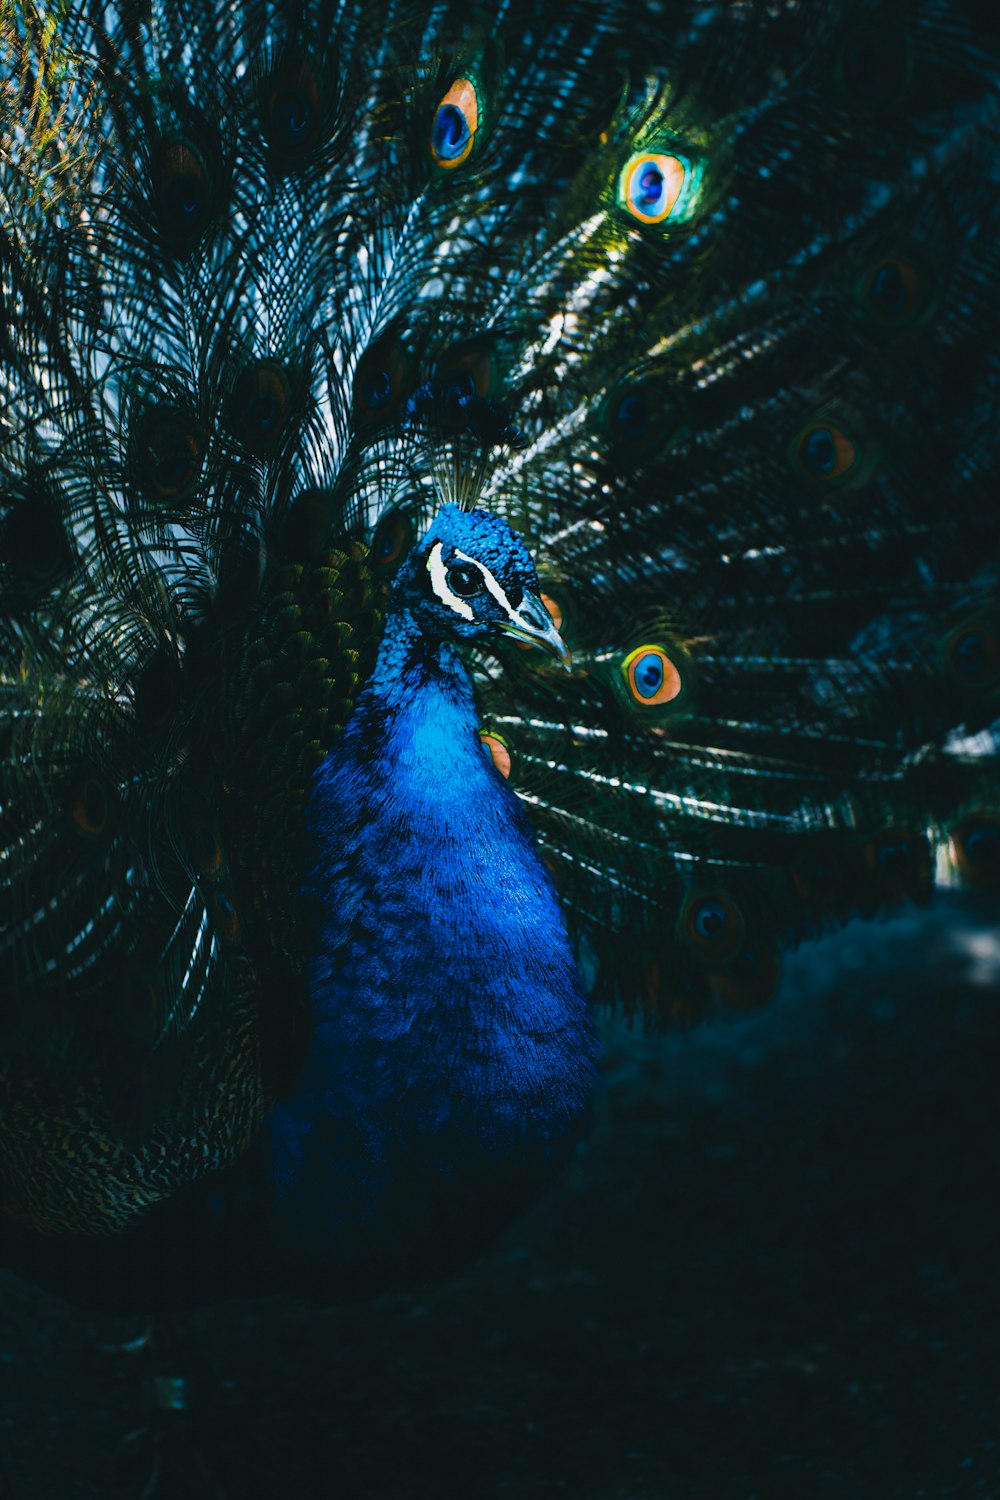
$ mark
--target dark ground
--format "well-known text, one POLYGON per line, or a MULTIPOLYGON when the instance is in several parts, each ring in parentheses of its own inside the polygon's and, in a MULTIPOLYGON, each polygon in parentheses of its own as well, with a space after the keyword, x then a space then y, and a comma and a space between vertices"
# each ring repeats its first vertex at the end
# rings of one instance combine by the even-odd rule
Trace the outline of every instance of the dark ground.
MULTIPOLYGON (((202 1445, 229 1497, 310 1496, 365 1500, 428 1496, 522 1500, 740 1500, 1000 1496, 1000 942, 983 906, 945 902, 924 927, 909 917, 800 952, 791 960, 783 999, 762 1016, 653 1045, 609 1027, 609 1080, 594 1138, 555 1197, 464 1279, 424 1295, 320 1314, 289 1298, 215 1309, 181 1321, 178 1350, 198 1396, 196 1419, 202 1445)), ((136 1330, 126 1321, 86 1316, 0 1273, 0 1492, 5 1500, 137 1499, 142 1484, 115 1482, 115 1445, 134 1421, 135 1385, 96 1345, 136 1330)))

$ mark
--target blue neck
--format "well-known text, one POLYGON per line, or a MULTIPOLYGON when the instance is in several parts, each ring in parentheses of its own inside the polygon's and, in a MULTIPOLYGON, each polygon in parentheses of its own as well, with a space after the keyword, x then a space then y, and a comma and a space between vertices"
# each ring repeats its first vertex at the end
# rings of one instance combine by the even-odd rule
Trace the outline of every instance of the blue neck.
POLYGON ((392 1241, 402 1255, 409 1238, 432 1237, 457 1201, 474 1221, 473 1197, 499 1210, 501 1198, 537 1186, 575 1134, 593 1081, 594 1034, 553 888, 533 846, 521 806, 481 748, 469 676, 454 648, 421 635, 408 611, 391 616, 379 660, 347 727, 313 780, 308 815, 310 865, 304 891, 315 900, 319 930, 309 975, 313 1038, 299 1092, 272 1112, 271 1140, 279 1222, 288 1245, 306 1255, 369 1256, 392 1241))

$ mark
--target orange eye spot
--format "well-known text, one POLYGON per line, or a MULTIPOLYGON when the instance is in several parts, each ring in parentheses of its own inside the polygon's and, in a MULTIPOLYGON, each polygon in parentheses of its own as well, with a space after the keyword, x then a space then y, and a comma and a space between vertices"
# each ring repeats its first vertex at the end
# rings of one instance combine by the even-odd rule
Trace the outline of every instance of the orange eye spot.
POLYGON ((270 361, 261 361, 243 372, 235 385, 232 401, 233 418, 236 431, 253 451, 260 453, 269 450, 278 439, 287 417, 290 403, 290 392, 287 377, 280 366, 270 361))
POLYGON ((191 486, 197 477, 203 457, 201 438, 192 421, 181 412, 151 411, 143 418, 140 430, 140 472, 144 488, 157 500, 171 500, 183 495, 191 486))
POLYGON ((413 526, 408 516, 397 509, 386 513, 380 520, 375 531, 371 548, 372 569, 379 575, 387 575, 392 573, 410 546, 413 535, 413 526))
POLYGON ((798 442, 798 458, 802 469, 809 478, 822 482, 826 482, 837 479, 849 471, 854 464, 857 456, 854 443, 841 429, 829 423, 816 423, 805 430, 798 442))
POLYGON ((925 281, 918 268, 909 262, 897 257, 888 257, 872 267, 864 278, 863 295, 868 310, 876 320, 887 325, 905 322, 919 307, 924 295, 925 281))
POLYGON ((637 647, 627 655, 620 666, 634 702, 646 707, 660 706, 678 697, 682 688, 682 679, 677 667, 661 647, 653 643, 637 647))
POLYGON ((78 830, 89 837, 97 837, 104 833, 108 825, 110 813, 110 800, 104 784, 94 775, 88 774, 80 779, 74 789, 71 802, 71 817, 78 830))
POLYGON ((688 898, 682 911, 679 922, 679 936, 694 955, 705 963, 724 964, 735 958, 743 945, 745 930, 744 920, 739 908, 729 896, 723 893, 699 893, 688 898))
POLYGON ((684 187, 687 170, 684 162, 676 156, 656 153, 644 153, 631 158, 623 170, 620 182, 619 199, 626 210, 642 224, 661 224, 671 216, 684 187))
POLYGON ((472 151, 479 126, 479 101, 476 87, 470 78, 462 77, 454 81, 437 107, 430 131, 430 151, 433 162, 442 170, 452 170, 467 160, 472 151))
POLYGON ((512 763, 510 751, 505 741, 499 736, 491 732, 482 731, 479 736, 480 740, 498 772, 506 779, 510 777, 512 763))

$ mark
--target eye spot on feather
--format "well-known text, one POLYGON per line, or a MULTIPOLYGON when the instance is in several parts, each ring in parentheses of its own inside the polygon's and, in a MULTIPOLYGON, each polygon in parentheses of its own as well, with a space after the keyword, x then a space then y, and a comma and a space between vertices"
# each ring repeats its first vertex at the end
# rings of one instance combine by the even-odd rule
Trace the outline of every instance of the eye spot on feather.
POLYGON ((799 462, 802 470, 808 478, 824 483, 839 479, 848 473, 854 465, 857 454, 855 445, 851 439, 841 428, 829 423, 816 423, 807 428, 799 437, 797 447, 799 462))
POLYGON ((624 391, 610 413, 614 437, 643 447, 650 437, 653 429, 652 414, 647 394, 640 388, 624 391))
POLYGON ((690 896, 683 907, 679 921, 679 936, 696 958, 713 965, 729 963, 744 945, 745 923, 740 909, 728 895, 721 893, 705 893, 690 896))
POLYGON ((669 220, 680 207, 688 174, 688 165, 683 158, 670 154, 649 152, 635 155, 626 164, 622 171, 619 186, 619 204, 638 222, 649 225, 662 224, 669 220))
POLYGON ((510 750, 506 740, 496 732, 483 730, 479 734, 479 739, 489 760, 504 779, 509 779, 511 773, 512 761, 510 750))
POLYGON ((385 337, 375 341, 360 357, 354 376, 353 391, 356 417, 370 423, 382 422, 389 418, 397 408, 404 393, 408 363, 403 347, 395 337, 385 337))
POLYGON ((1000 643, 995 632, 984 622, 978 621, 960 626, 949 636, 945 646, 945 663, 949 674, 959 686, 972 689, 991 688, 1000 678, 1000 643))
POLYGON ((287 418, 290 404, 290 389, 285 371, 272 361, 260 361, 243 372, 235 383, 231 404, 233 429, 253 451, 259 454, 268 452, 279 439, 287 418))
POLYGON ((187 250, 199 239, 209 223, 215 207, 215 193, 212 176, 202 152, 190 141, 178 139, 165 145, 154 160, 153 171, 154 198, 161 235, 167 244, 177 251, 187 250))
POLYGON ((613 387, 602 405, 601 419, 615 450, 616 461, 626 465, 639 463, 650 455, 665 450, 687 431, 682 407, 667 380, 661 376, 638 377, 634 374, 626 376, 613 387))
POLYGON ((436 166, 445 171, 453 170, 467 161, 473 149, 480 122, 480 106, 476 85, 470 77, 460 77, 453 82, 441 100, 435 113, 430 134, 430 150, 432 159, 436 166))
POLYGON ((300 58, 286 57, 279 62, 263 92, 261 108, 261 126, 267 145, 280 157, 294 159, 305 155, 318 143, 322 126, 322 108, 319 88, 314 71, 308 62, 300 58))
POLYGON ((926 306, 927 279, 916 265, 900 257, 892 256, 878 261, 867 271, 860 284, 860 294, 864 307, 875 321, 886 326, 901 326, 911 322, 926 306))
POLYGON ((383 577, 391 576, 412 544, 414 533, 413 521, 401 510, 392 510, 385 513, 379 521, 374 534, 371 547, 372 568, 377 575, 383 577))
POLYGON ((192 488, 199 474, 203 456, 203 449, 201 436, 193 420, 182 412, 165 409, 152 409, 142 416, 139 428, 139 474, 144 490, 155 500, 166 501, 180 499, 192 488))
POLYGON ((977 812, 966 817, 951 831, 950 838, 953 861, 961 877, 970 884, 982 888, 994 888, 1000 885, 1000 818, 990 812, 977 812))
POLYGON ((621 667, 631 698, 643 707, 653 707, 665 704, 677 698, 681 691, 682 681, 679 671, 662 647, 654 644, 647 644, 635 648, 624 658, 621 667))
POLYGON ((105 782, 95 773, 87 771, 81 774, 71 789, 70 805, 71 819, 76 829, 87 838, 100 838, 109 828, 111 809, 111 798, 105 782))
POLYGON ((435 373, 435 384, 442 397, 452 392, 464 396, 474 396, 485 400, 490 397, 499 379, 492 348, 488 340, 474 339, 457 344, 444 353, 438 362, 435 373))
POLYGON ((241 928, 240 919, 236 906, 224 891, 218 890, 211 893, 207 903, 212 922, 219 937, 228 944, 236 943, 239 939, 241 928))

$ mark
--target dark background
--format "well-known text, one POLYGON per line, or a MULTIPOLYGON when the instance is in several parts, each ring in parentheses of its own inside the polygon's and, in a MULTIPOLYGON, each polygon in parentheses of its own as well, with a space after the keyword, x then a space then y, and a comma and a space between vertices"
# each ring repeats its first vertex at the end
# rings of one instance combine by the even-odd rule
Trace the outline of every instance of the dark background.
MULTIPOLYGON (((423 1294, 319 1313, 289 1297, 217 1308, 180 1319, 172 1359, 188 1375, 195 1400, 189 1427, 228 1496, 441 1497, 601 1500, 724 1500, 1000 1496, 1000 1253, 1000 945, 994 911, 983 899, 944 898, 933 911, 846 932, 790 956, 781 997, 762 1015, 655 1042, 608 1024, 606 1081, 591 1139, 554 1195, 463 1278, 423 1294)), ((6 1500, 139 1497, 147 1454, 119 1443, 138 1420, 135 1373, 99 1347, 137 1332, 137 1322, 85 1315, 0 1272, 0 1492, 6 1500)))

